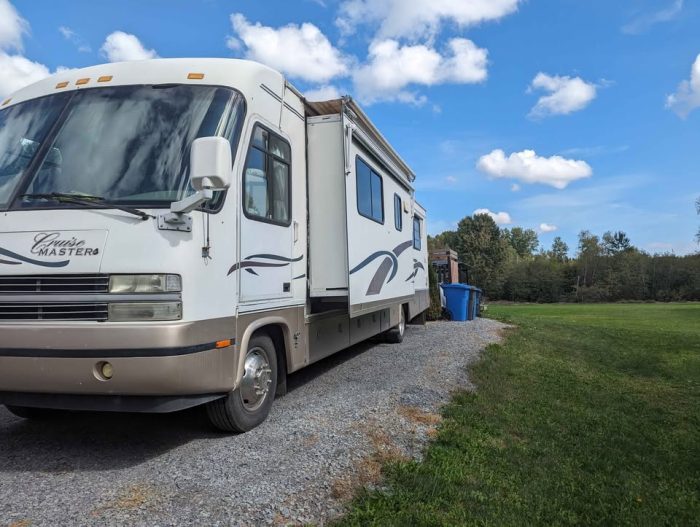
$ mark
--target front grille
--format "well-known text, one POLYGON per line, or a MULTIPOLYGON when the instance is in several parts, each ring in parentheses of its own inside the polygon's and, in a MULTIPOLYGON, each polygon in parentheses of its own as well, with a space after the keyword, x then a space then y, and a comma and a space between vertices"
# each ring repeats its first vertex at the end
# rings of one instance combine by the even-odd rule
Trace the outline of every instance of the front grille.
POLYGON ((44 275, 0 276, 0 294, 25 293, 106 293, 109 289, 109 276, 104 274, 67 274, 65 275, 44 275))
POLYGON ((108 316, 108 308, 107 303, 0 303, 0 321, 21 321, 44 320, 67 321, 106 321, 108 316))

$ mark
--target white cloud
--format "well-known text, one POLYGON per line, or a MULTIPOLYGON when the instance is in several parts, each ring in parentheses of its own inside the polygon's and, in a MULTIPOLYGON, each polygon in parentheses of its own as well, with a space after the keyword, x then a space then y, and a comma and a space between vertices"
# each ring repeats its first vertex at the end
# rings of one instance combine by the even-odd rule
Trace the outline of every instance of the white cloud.
POLYGON ((134 35, 120 31, 116 31, 108 35, 101 49, 102 54, 106 57, 109 62, 134 61, 157 58, 158 56, 155 50, 145 48, 141 41, 134 35))
POLYGON ((60 26, 58 29, 62 36, 67 40, 76 46, 79 52, 91 52, 92 50, 90 46, 85 42, 83 38, 70 28, 66 26, 60 26))
POLYGON ((473 215, 477 215, 484 214, 488 215, 494 220, 497 225, 508 225, 512 223, 512 220, 510 214, 506 212, 501 212, 495 213, 486 208, 476 209, 473 213, 473 215))
MULTIPOLYGON (((326 83, 333 78, 348 75, 348 61, 339 50, 334 47, 318 27, 310 23, 304 23, 300 25, 290 24, 276 29, 256 23, 251 25, 241 13, 231 14, 231 23, 238 37, 246 47, 245 57, 261 62, 290 76, 311 82, 326 83)), ((241 46, 237 39, 226 42, 231 49, 238 50, 241 46)))
POLYGON ((536 118, 545 117, 551 115, 563 115, 584 109, 597 96, 597 86, 578 77, 558 76, 551 76, 541 72, 536 75, 527 91, 543 90, 549 93, 541 97, 531 111, 530 116, 536 118))
POLYGON ((673 20, 681 13, 684 4, 684 0, 673 0, 668 6, 652 13, 640 15, 622 27, 622 32, 626 34, 635 35, 642 33, 648 30, 653 26, 659 23, 668 22, 673 20))
POLYGON ((0 0, 0 49, 5 50, 22 50, 22 36, 29 31, 29 24, 20 15, 13 5, 7 0, 0 0))
POLYGON ((445 181, 449 184, 453 185, 457 183, 458 182, 458 178, 450 175, 451 176, 446 176, 445 181))
POLYGON ((519 184, 515 183, 513 183, 510 188, 511 191, 513 192, 517 192, 521 190, 521 186, 519 184))
POLYGON ((30 84, 38 81, 49 76, 50 72, 46 66, 37 62, 34 62, 20 55, 9 55, 0 51, 0 97, 3 97, 30 84))
POLYGON ((379 25, 378 38, 395 38, 406 37, 415 39, 435 36, 443 23, 456 24, 461 29, 487 21, 497 20, 516 11, 520 0, 347 0, 341 2, 340 11, 336 23, 343 33, 348 34, 354 32, 357 26, 364 24, 379 25))
POLYGON ((674 111, 682 118, 687 117, 690 112, 700 107, 700 55, 699 53, 693 65, 692 64, 690 79, 682 81, 674 94, 668 96, 666 102, 666 107, 674 111))
POLYGON ((487 77, 487 50, 479 48, 469 39, 455 38, 449 41, 446 54, 442 55, 433 47, 426 45, 409 45, 401 46, 398 41, 391 39, 373 42, 369 47, 368 62, 355 70, 353 77, 356 95, 362 102, 369 104, 379 101, 398 101, 419 105, 425 103, 427 99, 406 88, 412 85, 430 86, 445 83, 456 83, 463 84, 483 82, 487 77))
POLYGON ((553 232, 557 230, 559 228, 555 225, 546 223, 541 223, 539 227, 540 232, 545 233, 553 232))
POLYGON ((332 85, 323 85, 314 89, 308 90, 304 94, 307 100, 312 101, 325 101, 337 99, 341 98, 342 94, 336 86, 332 85))
POLYGON ((502 149, 497 149, 488 154, 483 156, 478 160, 477 168, 491 177, 496 178, 509 178, 518 180, 524 183, 539 183, 549 185, 558 189, 564 189, 573 181, 592 176, 592 168, 584 161, 567 159, 560 156, 540 157, 532 150, 525 150, 521 152, 513 153, 507 157, 502 149))

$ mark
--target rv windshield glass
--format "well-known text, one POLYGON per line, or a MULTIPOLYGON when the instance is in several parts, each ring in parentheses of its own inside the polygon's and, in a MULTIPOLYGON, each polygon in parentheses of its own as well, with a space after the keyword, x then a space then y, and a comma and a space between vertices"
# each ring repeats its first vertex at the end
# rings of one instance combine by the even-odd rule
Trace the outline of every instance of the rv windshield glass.
MULTIPOLYGON (((12 195, 19 196, 58 193, 102 196, 108 202, 144 206, 165 207, 193 192, 188 176, 190 143, 198 137, 221 136, 230 140, 234 157, 245 109, 243 97, 233 90, 217 87, 182 85, 127 86, 82 90, 69 94, 56 95, 19 104, 0 112, 0 207, 8 206, 12 195)), ((62 203, 18 197, 14 205, 18 207, 71 207, 71 202, 62 203)), ((224 194, 219 194, 210 205, 215 207, 224 194)))

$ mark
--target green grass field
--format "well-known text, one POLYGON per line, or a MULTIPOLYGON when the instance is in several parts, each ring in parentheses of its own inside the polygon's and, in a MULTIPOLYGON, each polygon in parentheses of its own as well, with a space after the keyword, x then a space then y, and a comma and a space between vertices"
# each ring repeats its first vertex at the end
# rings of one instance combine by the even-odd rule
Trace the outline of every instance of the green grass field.
POLYGON ((362 492, 340 525, 559 525, 582 524, 627 525, 700 525, 700 304, 620 304, 616 305, 531 305, 491 306, 489 316, 516 325, 502 345, 490 346, 481 361, 469 370, 478 392, 457 395, 447 410, 437 438, 428 449, 425 461, 390 464, 385 469, 387 491, 362 492))

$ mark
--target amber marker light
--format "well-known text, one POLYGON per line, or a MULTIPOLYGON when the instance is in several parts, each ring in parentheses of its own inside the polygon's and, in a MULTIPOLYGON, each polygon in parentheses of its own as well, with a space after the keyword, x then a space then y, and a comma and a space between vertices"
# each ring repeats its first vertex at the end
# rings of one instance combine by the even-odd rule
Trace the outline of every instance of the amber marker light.
POLYGON ((233 344, 231 339, 227 339, 225 340, 221 340, 216 342, 216 348, 219 349, 229 347, 233 344))
POLYGON ((202 73, 189 73, 187 77, 188 79, 193 80, 200 80, 204 79, 204 74, 202 73))
POLYGON ((112 80, 113 76, 109 75, 104 75, 106 76, 100 76, 97 80, 98 83, 108 82, 112 80))
POLYGON ((68 81, 64 81, 56 84, 55 88, 57 89, 61 89, 67 87, 69 83, 68 81))
POLYGON ((82 85, 89 84, 87 83, 91 80, 88 78, 81 78, 76 81, 76 85, 82 85))

